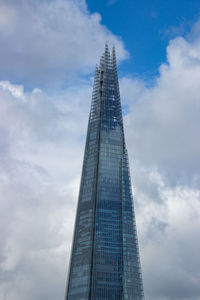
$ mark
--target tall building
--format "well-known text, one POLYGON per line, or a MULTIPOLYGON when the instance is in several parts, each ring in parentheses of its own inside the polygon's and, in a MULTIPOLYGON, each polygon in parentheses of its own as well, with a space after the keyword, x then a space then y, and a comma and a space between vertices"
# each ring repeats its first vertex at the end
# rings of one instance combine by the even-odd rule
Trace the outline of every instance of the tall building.
POLYGON ((114 47, 111 55, 106 44, 105 51, 100 60, 100 65, 96 69, 90 114, 89 119, 83 166, 80 188, 73 242, 65 300, 140 300, 144 299, 143 288, 140 265, 138 245, 130 179, 128 157, 125 143, 119 87, 115 52, 114 47))

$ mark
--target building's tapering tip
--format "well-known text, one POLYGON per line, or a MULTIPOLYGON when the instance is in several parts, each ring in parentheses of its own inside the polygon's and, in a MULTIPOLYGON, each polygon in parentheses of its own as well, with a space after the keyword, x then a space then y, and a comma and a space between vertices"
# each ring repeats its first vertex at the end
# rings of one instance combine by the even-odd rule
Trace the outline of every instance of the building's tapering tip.
POLYGON ((105 45, 105 49, 104 54, 107 55, 111 52, 109 52, 108 42, 106 41, 105 45))
POLYGON ((112 58, 113 64, 115 67, 117 63, 116 59, 116 56, 115 45, 113 45, 112 50, 112 58))
POLYGON ((113 45, 112 50, 112 54, 113 58, 117 58, 116 57, 115 45, 113 45))

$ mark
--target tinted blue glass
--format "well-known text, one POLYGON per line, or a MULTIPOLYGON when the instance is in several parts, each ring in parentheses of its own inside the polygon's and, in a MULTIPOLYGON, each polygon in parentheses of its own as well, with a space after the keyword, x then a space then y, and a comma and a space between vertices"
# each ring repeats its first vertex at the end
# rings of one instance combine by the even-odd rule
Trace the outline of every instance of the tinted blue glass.
POLYGON ((114 50, 111 56, 106 45, 105 52, 100 61, 100 67, 96 71, 86 144, 83 166, 73 243, 66 296, 66 300, 131 300, 140 300, 144 299, 139 257, 134 211, 132 205, 132 196, 127 153, 125 143, 120 98, 117 74, 116 60, 114 50))

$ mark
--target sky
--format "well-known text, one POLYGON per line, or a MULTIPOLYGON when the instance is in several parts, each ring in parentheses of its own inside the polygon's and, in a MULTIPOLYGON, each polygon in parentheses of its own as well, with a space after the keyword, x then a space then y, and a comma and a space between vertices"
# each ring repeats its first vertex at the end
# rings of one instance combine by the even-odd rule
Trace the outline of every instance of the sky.
POLYGON ((124 117, 125 136, 129 155, 145 294, 146 300, 200 300, 200 242, 198 238, 200 226, 200 143, 199 139, 200 117, 200 2, 195 0, 176 1, 80 0, 0 0, 0 196, 0 225, 1 229, 0 242, 0 300, 52 300, 64 298, 75 213, 76 209, 82 164, 88 117, 91 100, 94 71, 107 40, 110 47, 115 44, 118 58, 119 80, 124 117))
POLYGON ((158 70, 160 65, 166 60, 166 48, 170 39, 180 34, 183 36, 187 35, 193 23, 198 20, 200 9, 200 4, 199 0, 188 0, 178 1, 170 0, 166 1, 154 0, 149 1, 145 0, 140 1, 136 0, 131 1, 129 0, 87 0, 88 8, 92 13, 97 12, 101 14, 102 18, 102 24, 106 25, 113 33, 121 37, 129 51, 130 59, 124 62, 120 69, 120 73, 124 74, 129 73, 147 80, 153 79, 153 77, 159 74, 158 70))

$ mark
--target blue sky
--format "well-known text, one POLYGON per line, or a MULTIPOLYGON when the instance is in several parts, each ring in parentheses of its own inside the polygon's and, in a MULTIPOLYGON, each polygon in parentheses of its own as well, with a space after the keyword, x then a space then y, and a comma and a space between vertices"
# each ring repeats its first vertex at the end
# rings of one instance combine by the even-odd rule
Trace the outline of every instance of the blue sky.
POLYGON ((0 0, 0 209, 1 213, 0 222, 1 231, 0 240, 0 299, 9 300, 47 300, 64 299, 67 272, 80 179, 88 118, 90 108, 95 65, 98 63, 106 42, 111 46, 115 44, 118 58, 120 91, 122 104, 126 109, 124 120, 125 135, 129 156, 131 176, 132 180, 145 295, 147 300, 200 300, 200 268, 199 264, 200 242, 198 238, 200 225, 200 141, 199 137, 200 119, 200 1, 168 1, 88 0, 0 0))
POLYGON ((200 14, 200 1, 196 0, 191 0, 175 1, 171 0, 167 1, 153 0, 152 1, 146 0, 115 0, 111 1, 105 0, 99 0, 95 1, 91 0, 87 0, 87 4, 90 11, 100 13, 102 17, 102 24, 106 25, 113 33, 121 37, 124 42, 126 47, 130 53, 130 59, 125 62, 121 65, 120 70, 123 73, 128 72, 137 76, 150 80, 154 78, 154 76, 158 74, 158 69, 161 64, 166 61, 166 47, 168 44, 170 39, 179 35, 186 36, 190 30, 193 23, 197 21, 200 14))

